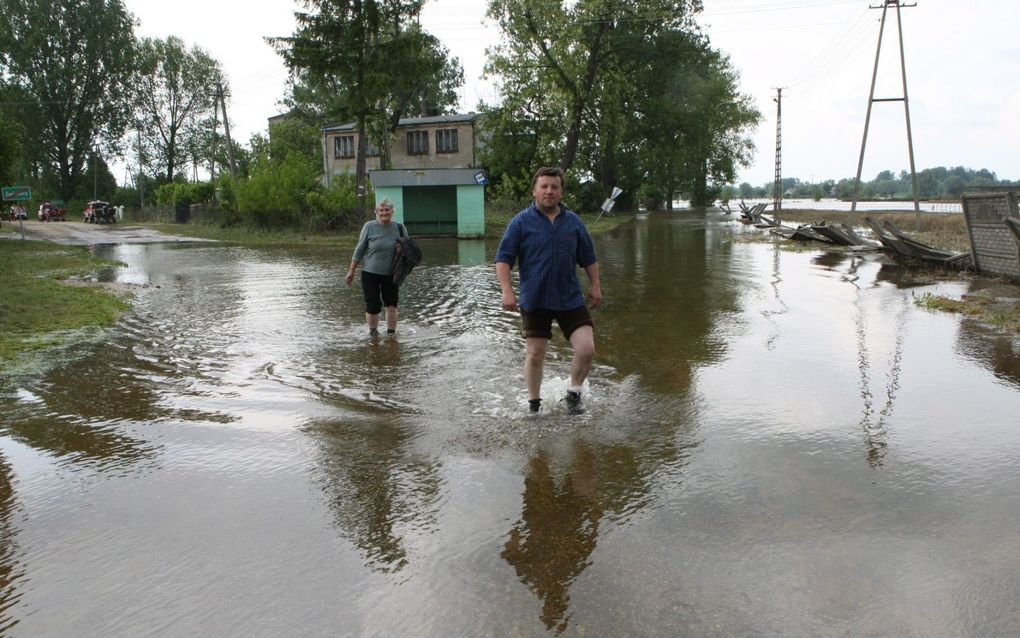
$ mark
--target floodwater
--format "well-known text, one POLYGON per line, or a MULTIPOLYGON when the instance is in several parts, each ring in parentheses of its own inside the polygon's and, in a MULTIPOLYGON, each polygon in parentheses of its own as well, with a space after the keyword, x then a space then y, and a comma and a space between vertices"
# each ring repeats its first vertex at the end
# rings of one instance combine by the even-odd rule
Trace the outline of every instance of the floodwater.
POLYGON ((876 255, 782 250, 783 241, 741 242, 749 230, 714 213, 685 212, 637 220, 597 240, 606 304, 596 314, 598 351, 583 416, 569 416, 557 402, 566 385, 570 353, 557 334, 546 369, 544 415, 527 416, 516 316, 501 311, 491 263, 495 242, 423 240, 426 262, 403 287, 398 337, 370 340, 362 324, 359 292, 340 283, 348 252, 321 248, 265 249, 176 244, 100 246, 97 253, 129 264, 105 277, 140 285, 134 309, 115 328, 68 354, 74 360, 42 376, 8 378, 0 387, 0 633, 10 636, 947 636, 1012 636, 1020 626, 1020 346, 961 316, 926 311, 912 301, 925 292, 961 294, 965 281, 916 286, 876 255))
MULTIPOLYGON (((782 200, 782 209, 791 211, 802 210, 823 210, 849 212, 853 203, 849 201, 827 198, 818 200, 810 199, 795 199, 790 198, 782 200)), ((899 201, 882 200, 878 201, 859 201, 855 210, 865 213, 869 211, 898 211, 909 213, 914 211, 914 201, 899 201)), ((934 213, 962 213, 962 206, 960 198, 943 198, 935 200, 925 200, 919 201, 918 207, 920 211, 934 213)), ((770 215, 773 210, 771 199, 749 199, 741 200, 748 206, 758 203, 766 203, 770 205, 766 210, 770 215)), ((736 212, 740 210, 738 201, 731 201, 729 205, 732 210, 736 212)), ((685 206, 687 202, 678 202, 679 207, 685 206)))

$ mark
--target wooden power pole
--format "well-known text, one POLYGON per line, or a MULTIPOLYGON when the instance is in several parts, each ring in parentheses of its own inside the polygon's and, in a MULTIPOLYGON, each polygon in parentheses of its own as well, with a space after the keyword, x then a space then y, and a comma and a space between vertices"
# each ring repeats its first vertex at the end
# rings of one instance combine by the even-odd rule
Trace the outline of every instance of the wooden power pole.
POLYGON ((226 109, 224 93, 221 84, 217 84, 217 95, 223 114, 223 118, 225 130, 225 140, 227 145, 228 157, 232 178, 236 183, 237 177, 235 155, 230 133, 229 122, 226 109))

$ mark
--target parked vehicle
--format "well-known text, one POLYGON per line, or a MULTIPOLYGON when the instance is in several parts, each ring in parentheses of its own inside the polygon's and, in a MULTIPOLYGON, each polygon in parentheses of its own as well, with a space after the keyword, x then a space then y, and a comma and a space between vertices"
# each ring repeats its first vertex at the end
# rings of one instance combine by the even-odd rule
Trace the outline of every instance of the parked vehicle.
POLYGON ((65 208, 61 205, 49 202, 46 202, 41 204, 38 211, 38 217, 39 221, 65 221, 65 208))
POLYGON ((10 207, 10 211, 7 218, 11 221, 24 220, 28 219, 27 213, 24 207, 20 204, 16 204, 10 207))
POLYGON ((116 208, 107 202, 98 200, 88 202, 83 215, 83 221, 87 223, 116 223, 116 208))

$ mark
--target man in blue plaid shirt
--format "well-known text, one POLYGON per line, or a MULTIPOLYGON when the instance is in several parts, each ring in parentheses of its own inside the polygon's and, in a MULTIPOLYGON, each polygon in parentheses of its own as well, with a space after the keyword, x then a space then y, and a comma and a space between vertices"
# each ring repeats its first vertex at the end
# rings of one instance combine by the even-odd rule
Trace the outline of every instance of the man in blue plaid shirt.
POLYGON ((594 353, 594 323, 587 307, 597 308, 601 303, 602 297, 599 279, 599 269, 591 237, 579 216, 562 205, 564 172, 555 166, 538 169, 533 179, 534 202, 510 221, 496 253, 496 272, 502 291, 502 307, 507 310, 520 310, 526 346, 526 353, 523 371, 529 397, 530 412, 539 412, 541 404, 540 392, 545 358, 554 318, 573 349, 570 386, 565 399, 570 413, 581 413, 581 389, 590 369, 594 353), (587 297, 582 293, 576 270, 578 266, 584 268, 590 283, 587 297), (510 272, 516 262, 519 270, 520 298, 515 294, 510 272))

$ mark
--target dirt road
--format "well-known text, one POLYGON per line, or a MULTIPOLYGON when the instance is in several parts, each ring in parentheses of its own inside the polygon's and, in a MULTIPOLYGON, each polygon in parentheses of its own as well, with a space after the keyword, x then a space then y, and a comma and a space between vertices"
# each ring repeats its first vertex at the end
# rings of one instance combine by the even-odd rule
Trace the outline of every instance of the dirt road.
POLYGON ((128 224, 89 224, 74 221, 56 222, 41 222, 32 219, 20 222, 3 222, 6 227, 13 227, 15 231, 14 235, 5 234, 0 237, 20 238, 23 227, 25 239, 47 240, 66 245, 86 245, 140 243, 214 241, 163 234, 154 230, 128 224))

